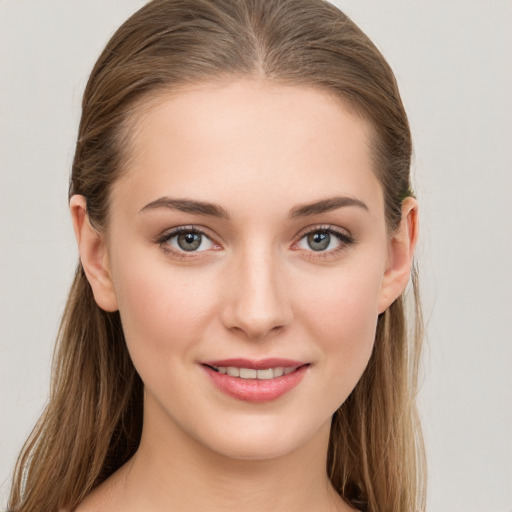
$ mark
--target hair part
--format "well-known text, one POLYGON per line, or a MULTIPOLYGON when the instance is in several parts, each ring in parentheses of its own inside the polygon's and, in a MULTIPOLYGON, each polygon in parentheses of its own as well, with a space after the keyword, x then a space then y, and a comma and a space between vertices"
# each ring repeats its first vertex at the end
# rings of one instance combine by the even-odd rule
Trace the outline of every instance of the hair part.
MULTIPOLYGON (((393 72, 379 51, 362 31, 335 6, 323 0, 153 0, 133 15, 117 30, 95 64, 85 90, 68 195, 85 195, 89 220, 100 232, 108 227, 109 200, 113 184, 122 177, 127 166, 137 118, 155 97, 205 82, 247 78, 294 86, 314 87, 335 96, 368 123, 371 129, 371 148, 376 174, 383 188, 387 227, 391 232, 400 225, 402 200, 411 194, 410 169, 412 147, 410 129, 393 72)), ((88 493, 126 462, 137 450, 142 428, 142 383, 133 366, 126 347, 119 314, 105 312, 98 307, 79 263, 59 331, 53 366, 50 400, 19 457, 8 507, 13 512, 74 508, 88 493)), ((374 349, 365 372, 349 397, 333 416, 326 470, 335 489, 346 501, 367 511, 423 511, 425 506, 425 464, 422 439, 415 402, 422 331, 416 272, 412 274, 413 326, 407 326, 403 297, 398 298, 379 318, 374 349)))

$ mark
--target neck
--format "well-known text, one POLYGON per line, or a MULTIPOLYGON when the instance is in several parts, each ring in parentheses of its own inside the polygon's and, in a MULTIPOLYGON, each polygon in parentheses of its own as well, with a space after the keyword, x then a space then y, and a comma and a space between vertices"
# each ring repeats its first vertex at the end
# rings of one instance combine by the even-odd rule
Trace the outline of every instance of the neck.
POLYGON ((115 486, 123 504, 120 509, 127 511, 148 510, 148 504, 153 512, 173 510, 224 512, 238 511, 257 512, 262 510, 303 512, 314 510, 329 512, 351 510, 339 497, 332 488, 326 474, 326 463, 330 424, 324 424, 309 442, 291 452, 271 459, 257 460, 244 460, 228 457, 210 450, 180 429, 170 426, 168 417, 166 421, 146 421, 139 449, 135 455, 119 472, 115 486))

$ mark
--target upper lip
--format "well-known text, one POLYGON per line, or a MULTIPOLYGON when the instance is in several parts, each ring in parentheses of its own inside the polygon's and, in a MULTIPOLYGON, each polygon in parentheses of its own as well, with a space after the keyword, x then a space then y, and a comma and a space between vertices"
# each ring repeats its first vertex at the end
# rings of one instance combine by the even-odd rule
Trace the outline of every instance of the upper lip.
POLYGON ((290 359, 278 358, 269 358, 258 360, 253 360, 242 358, 229 358, 231 359, 216 360, 202 361, 201 364, 216 367, 234 367, 260 370, 281 367, 299 367, 309 363, 290 359))

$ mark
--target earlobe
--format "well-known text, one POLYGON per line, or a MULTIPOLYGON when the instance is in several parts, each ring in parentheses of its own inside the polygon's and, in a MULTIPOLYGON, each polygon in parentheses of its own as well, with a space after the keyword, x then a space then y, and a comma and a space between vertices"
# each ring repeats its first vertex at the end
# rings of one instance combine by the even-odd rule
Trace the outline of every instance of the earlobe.
POLYGON ((77 242, 81 261, 84 271, 93 291, 95 300, 99 307, 106 311, 112 312, 118 310, 118 305, 111 275, 107 249, 103 235, 93 228, 88 217, 85 197, 80 195, 73 195, 70 200, 70 209, 75 235, 77 242))
POLYGON ((388 264, 383 278, 378 309, 379 314, 383 312, 402 294, 406 287, 409 280, 412 266, 414 252, 418 237, 418 204, 415 198, 409 197, 402 202, 402 219, 399 227, 393 234, 390 241, 389 258, 388 264))

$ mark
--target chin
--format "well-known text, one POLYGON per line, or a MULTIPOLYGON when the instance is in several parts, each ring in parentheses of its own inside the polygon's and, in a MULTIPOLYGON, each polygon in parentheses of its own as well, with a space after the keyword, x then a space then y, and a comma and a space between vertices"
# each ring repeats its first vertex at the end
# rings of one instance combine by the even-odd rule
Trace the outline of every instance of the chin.
POLYGON ((284 457, 298 450, 304 449, 320 437, 327 443, 330 427, 330 418, 322 426, 298 422, 294 424, 287 424, 285 429, 282 420, 264 418, 249 418, 249 425, 245 422, 245 426, 232 423, 229 428, 220 428, 204 432, 197 432, 196 440, 211 451, 225 457, 236 460, 269 460, 284 457))

